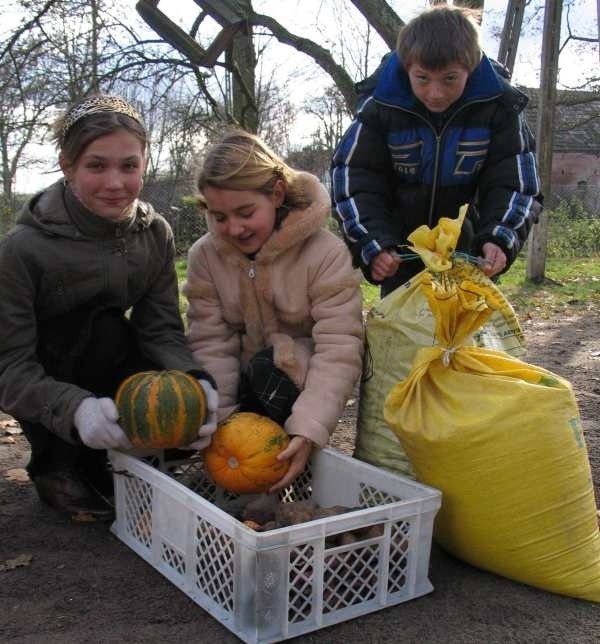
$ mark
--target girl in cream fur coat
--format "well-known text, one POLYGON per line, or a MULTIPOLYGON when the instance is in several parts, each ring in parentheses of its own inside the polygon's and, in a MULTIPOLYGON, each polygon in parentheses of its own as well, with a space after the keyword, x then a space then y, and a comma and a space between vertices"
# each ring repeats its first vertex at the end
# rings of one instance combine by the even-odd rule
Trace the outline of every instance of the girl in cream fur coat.
POLYGON ((188 339, 196 362, 214 376, 219 389, 219 421, 236 411, 251 411, 268 416, 285 427, 292 440, 279 459, 290 459, 290 468, 270 492, 287 487, 303 470, 313 447, 325 447, 360 374, 363 351, 363 329, 361 309, 360 276, 352 267, 350 255, 342 241, 323 227, 330 213, 331 204, 328 192, 315 176, 291 169, 256 136, 237 129, 209 149, 198 176, 199 205, 206 213, 209 232, 194 243, 189 252, 187 280, 183 290, 188 299, 188 339))

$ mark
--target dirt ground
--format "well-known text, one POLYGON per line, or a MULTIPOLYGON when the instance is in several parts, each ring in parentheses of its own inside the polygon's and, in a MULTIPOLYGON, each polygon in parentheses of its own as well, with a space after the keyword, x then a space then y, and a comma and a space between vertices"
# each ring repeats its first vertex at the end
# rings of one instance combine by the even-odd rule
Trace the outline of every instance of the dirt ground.
MULTIPOLYGON (((239 640, 109 532, 106 524, 76 524, 40 504, 30 482, 19 480, 18 470, 27 464, 29 447, 23 436, 0 415, 0 506, 0 641, 18 643, 88 643, 119 642, 144 643, 235 642, 239 640), (20 560, 21 566, 6 563, 20 560)), ((600 606, 538 590, 476 569, 448 556, 434 545, 429 576, 436 590, 429 595, 304 636, 296 641, 327 643, 331 642, 500 643, 508 642, 597 643, 600 636, 600 606)), ((531 319, 523 323, 529 346, 528 361, 545 367, 571 380, 579 403, 590 455, 597 500, 600 495, 600 314, 592 312, 548 321, 531 319)), ((353 449, 355 404, 350 404, 333 441, 336 448, 349 453, 353 449)))

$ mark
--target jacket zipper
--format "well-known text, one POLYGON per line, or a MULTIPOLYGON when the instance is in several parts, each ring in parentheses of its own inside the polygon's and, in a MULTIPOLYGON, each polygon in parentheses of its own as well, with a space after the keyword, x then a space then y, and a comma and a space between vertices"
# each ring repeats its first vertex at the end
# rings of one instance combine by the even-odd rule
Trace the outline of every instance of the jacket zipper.
POLYGON ((264 341, 266 340, 264 330, 265 327, 261 308, 259 299, 256 290, 255 281, 256 273, 255 264, 255 260, 251 260, 248 269, 248 276, 252 283, 253 291, 256 303, 258 315, 260 321, 261 333, 264 341))
POLYGON ((436 200, 438 184, 439 163, 439 159, 442 139, 445 131, 460 111, 469 106, 479 103, 489 102, 503 95, 498 93, 497 95, 483 99, 469 101, 461 106, 451 115, 442 128, 439 134, 433 124, 422 115, 417 112, 395 105, 394 105, 375 99, 379 104, 402 111, 409 114, 416 116, 424 122, 433 131, 436 141, 436 148, 434 166, 434 174, 430 202, 428 216, 428 227, 432 227, 433 212, 436 200))

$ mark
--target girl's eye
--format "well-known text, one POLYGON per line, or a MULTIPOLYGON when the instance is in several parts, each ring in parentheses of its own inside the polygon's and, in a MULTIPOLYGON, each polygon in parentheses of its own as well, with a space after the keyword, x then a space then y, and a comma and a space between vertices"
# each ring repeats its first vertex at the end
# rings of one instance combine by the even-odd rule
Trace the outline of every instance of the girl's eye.
POLYGON ((221 223, 225 222, 226 218, 225 216, 221 215, 213 215, 214 218, 217 223, 221 223))
POLYGON ((240 213, 240 216, 245 219, 247 219, 251 217, 252 216, 254 211, 252 210, 250 211, 245 211, 240 213))

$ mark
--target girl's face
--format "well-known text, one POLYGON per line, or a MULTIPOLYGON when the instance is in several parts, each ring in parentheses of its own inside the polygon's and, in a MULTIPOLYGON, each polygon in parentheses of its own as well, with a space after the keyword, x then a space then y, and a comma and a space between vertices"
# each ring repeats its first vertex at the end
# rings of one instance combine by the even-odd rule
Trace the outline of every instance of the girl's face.
POLYGON ((217 188, 210 186, 203 189, 203 196, 207 206, 209 216, 213 217, 216 227, 217 233, 247 255, 258 252, 269 238, 275 228, 277 208, 282 205, 285 195, 283 181, 277 181, 271 194, 265 194, 252 190, 234 190, 217 188))
POLYGON ((440 70, 431 70, 414 63, 407 70, 412 91, 428 110, 435 113, 440 113, 446 110, 461 97, 470 74, 467 68, 459 64, 452 64, 440 70))
POLYGON ((111 221, 119 221, 128 217, 141 190, 146 160, 143 146, 140 140, 126 130, 119 130, 95 140, 87 146, 74 165, 68 165, 63 158, 59 158, 59 162, 73 192, 86 207, 98 216, 111 221))

